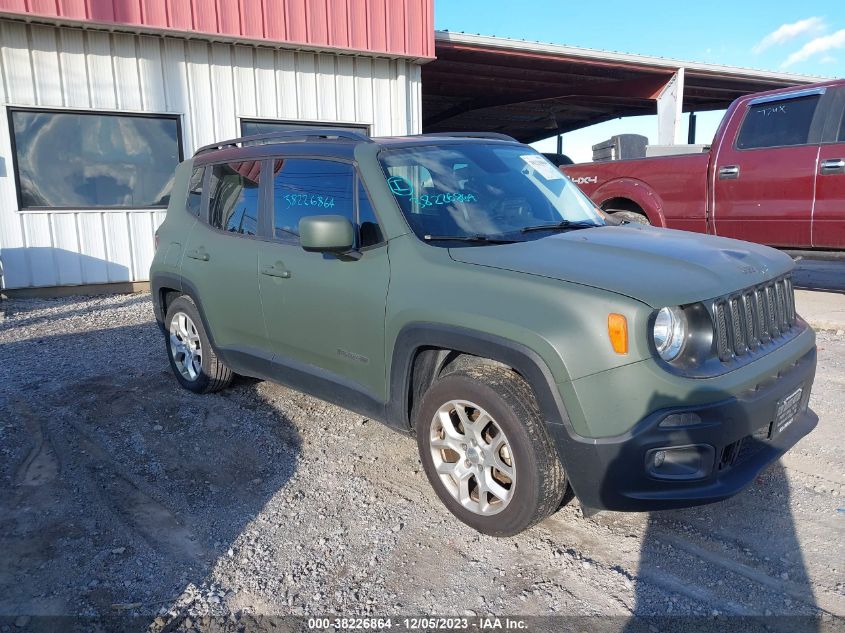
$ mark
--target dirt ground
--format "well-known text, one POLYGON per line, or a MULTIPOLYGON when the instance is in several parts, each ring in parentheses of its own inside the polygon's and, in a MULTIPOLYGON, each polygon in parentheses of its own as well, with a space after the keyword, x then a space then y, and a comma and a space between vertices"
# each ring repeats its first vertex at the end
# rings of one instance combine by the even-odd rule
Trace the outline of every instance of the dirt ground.
POLYGON ((149 297, 136 295, 48 300, 22 299, 0 302, 0 614, 14 618, 25 629, 28 615, 134 614, 154 630, 189 627, 206 614, 424 614, 707 615, 815 615, 828 624, 845 613, 845 336, 819 332, 819 366, 811 404, 820 417, 818 428, 738 496, 726 502, 694 509, 645 514, 601 512, 586 519, 575 501, 529 532, 507 540, 481 536, 459 523, 440 505, 420 468, 414 440, 360 416, 274 384, 243 379, 219 395, 197 396, 179 388, 169 370, 162 337, 153 321, 149 297))

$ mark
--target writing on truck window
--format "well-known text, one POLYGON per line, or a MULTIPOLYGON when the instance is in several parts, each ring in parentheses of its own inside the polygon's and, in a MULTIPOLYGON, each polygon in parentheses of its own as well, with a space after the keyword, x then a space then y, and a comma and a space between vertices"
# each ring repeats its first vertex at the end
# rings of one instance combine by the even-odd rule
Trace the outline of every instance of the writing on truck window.
POLYGON ((400 176, 391 176, 387 181, 392 193, 398 196, 412 196, 414 191, 413 185, 406 179, 400 176))
MULTIPOLYGON (((387 181, 390 188, 394 195, 407 198, 421 207, 427 207, 450 204, 456 202, 477 202, 478 198, 475 194, 466 192, 437 190, 424 193, 416 194, 415 189, 412 183, 406 179, 400 176, 390 176, 387 181)), ((425 187, 425 189, 431 190, 434 187, 425 187)))
POLYGON ((299 222, 306 217, 321 215, 340 215, 354 222, 354 168, 349 163, 320 159, 306 159, 292 158, 278 162, 273 184, 273 234, 275 238, 283 240, 297 239, 299 232, 299 222))
POLYGON ((286 208, 301 206, 308 206, 322 208, 332 208, 336 205, 334 196, 315 194, 285 194, 284 197, 286 208))
POLYGON ((787 107, 785 103, 778 105, 767 107, 758 110, 758 113, 764 116, 770 116, 778 114, 787 114, 787 107))
POLYGON ((410 200, 416 203, 421 207, 427 207, 450 204, 456 202, 478 202, 477 196, 471 193, 451 192, 431 194, 424 194, 417 196, 410 196, 410 200))

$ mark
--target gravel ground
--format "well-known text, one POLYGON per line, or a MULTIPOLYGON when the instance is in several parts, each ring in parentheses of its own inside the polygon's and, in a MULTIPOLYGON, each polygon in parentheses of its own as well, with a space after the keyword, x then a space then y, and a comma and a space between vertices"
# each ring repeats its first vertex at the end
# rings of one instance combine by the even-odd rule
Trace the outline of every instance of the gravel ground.
POLYGON ((575 501, 529 532, 507 540, 482 536, 461 525, 441 506, 422 473, 413 439, 345 410, 274 384, 241 379, 221 394, 197 396, 179 388, 170 371, 147 295, 46 300, 16 299, 0 304, 0 616, 125 613, 137 615, 154 630, 187 629, 204 615, 295 614, 398 614, 735 615, 817 615, 823 623, 845 614, 845 447, 842 425, 845 402, 845 337, 828 332, 819 333, 819 368, 811 405, 820 417, 820 426, 743 493, 726 502, 694 509, 646 514, 602 512, 586 518, 575 501))

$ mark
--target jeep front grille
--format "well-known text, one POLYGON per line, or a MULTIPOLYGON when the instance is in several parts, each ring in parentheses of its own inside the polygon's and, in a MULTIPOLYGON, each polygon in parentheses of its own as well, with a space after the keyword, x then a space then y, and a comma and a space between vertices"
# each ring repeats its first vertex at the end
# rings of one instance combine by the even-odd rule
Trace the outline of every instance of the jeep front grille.
POLYGON ((786 334, 794 324, 796 319, 793 288, 791 278, 785 277, 762 285, 747 289, 737 294, 721 298, 714 303, 714 320, 716 331, 716 340, 718 355, 723 362, 727 362, 736 357, 741 357, 765 344, 786 334))

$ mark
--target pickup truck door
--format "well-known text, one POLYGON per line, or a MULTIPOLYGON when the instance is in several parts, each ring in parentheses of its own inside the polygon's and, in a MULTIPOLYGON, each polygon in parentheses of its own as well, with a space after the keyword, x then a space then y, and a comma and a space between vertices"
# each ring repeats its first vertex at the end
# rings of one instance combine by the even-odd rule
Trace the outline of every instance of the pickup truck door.
POLYGON ((713 184, 713 226, 716 234, 775 246, 799 248, 811 246, 811 222, 816 170, 821 130, 824 121, 819 105, 824 89, 805 90, 753 99, 736 110, 724 133, 714 158, 711 176, 713 184))
POLYGON ((816 202, 813 214, 812 245, 818 248, 845 249, 845 90, 839 89, 836 101, 837 105, 831 109, 819 155, 818 170, 816 178, 816 202))
MULTIPOLYGON (((363 393, 381 402, 386 400, 384 344, 385 309, 390 271, 387 243, 383 241, 368 197, 352 163, 329 159, 288 158, 275 161, 272 186, 268 196, 271 239, 261 243, 259 255, 259 280, 262 309, 276 368, 281 372, 296 372, 300 380, 317 379, 324 390, 332 383, 363 393), (344 215, 359 226, 360 259, 306 251, 300 247, 298 232, 300 218, 313 215, 344 215)), ((319 394, 319 389, 307 389, 319 394)))

